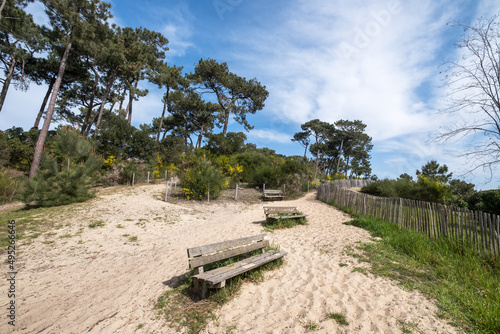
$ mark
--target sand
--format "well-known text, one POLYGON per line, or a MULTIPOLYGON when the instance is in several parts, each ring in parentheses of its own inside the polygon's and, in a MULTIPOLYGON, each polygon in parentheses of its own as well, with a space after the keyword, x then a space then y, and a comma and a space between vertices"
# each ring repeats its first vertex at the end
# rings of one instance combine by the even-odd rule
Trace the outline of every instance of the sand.
MULTIPOLYGON (((0 333, 177 333, 157 316, 154 306, 158 297, 175 286, 182 276, 188 272, 186 248, 262 233, 263 203, 252 204, 228 200, 208 203, 190 202, 166 203, 160 200, 165 185, 142 185, 103 193, 89 202, 71 205, 60 218, 63 227, 32 240, 19 242, 17 263, 16 300, 17 305, 15 330, 6 323, 7 287, 6 279, 0 282, 2 316, 0 333), (97 222, 105 224, 91 229, 88 224, 97 222)), ((459 333, 457 329, 436 315, 437 307, 419 292, 405 291, 393 281, 354 271, 357 267, 368 266, 345 254, 346 246, 370 240, 369 234, 362 229, 341 224, 350 219, 347 215, 315 199, 315 194, 311 193, 301 199, 272 204, 296 206, 308 216, 308 224, 268 234, 272 242, 288 252, 283 266, 266 274, 264 283, 244 283, 240 294, 217 312, 218 319, 209 323, 203 333, 402 333, 405 327, 415 333, 459 333), (326 316, 334 312, 344 314, 350 325, 343 326, 326 316)), ((2 272, 8 272, 7 264, 2 259, 2 272)))

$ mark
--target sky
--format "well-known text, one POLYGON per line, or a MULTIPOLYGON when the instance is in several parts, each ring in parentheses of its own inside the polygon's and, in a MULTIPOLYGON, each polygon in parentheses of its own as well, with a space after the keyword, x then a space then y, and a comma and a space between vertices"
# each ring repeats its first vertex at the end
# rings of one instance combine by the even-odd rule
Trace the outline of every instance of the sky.
MULTIPOLYGON (((304 149, 300 144, 290 141, 294 133, 301 131, 300 125, 312 119, 333 123, 340 119, 361 121, 367 125, 366 132, 372 137, 373 149, 371 153, 372 173, 381 178, 397 178, 402 172, 412 175, 431 159, 447 165, 455 177, 476 184, 476 190, 500 188, 500 177, 498 173, 488 182, 489 174, 478 169, 473 175, 463 176, 470 163, 455 156, 463 150, 462 142, 442 144, 432 140, 434 133, 454 121, 454 116, 442 113, 447 90, 443 80, 443 64, 461 57, 456 45, 463 31, 452 23, 472 23, 480 16, 489 17, 500 12, 500 2, 496 0, 386 0, 306 0, 211 0, 207 1, 183 0, 111 0, 112 22, 122 26, 143 27, 160 32, 170 41, 166 59, 169 64, 184 67, 184 73, 192 72, 199 59, 211 58, 228 64, 230 71, 248 79, 256 78, 270 92, 264 108, 248 118, 254 129, 246 133, 248 141, 286 155, 303 155, 304 149)), ((16 126, 31 128, 47 87, 32 85, 27 93, 10 89, 0 117, 0 130, 16 126)), ((134 104, 133 125, 148 123, 161 115, 163 91, 142 82, 143 88, 148 88, 149 94, 134 104)), ((42 5, 34 4, 29 9, 39 23, 45 20, 42 5)), ((228 131, 245 131, 232 120, 228 131)))

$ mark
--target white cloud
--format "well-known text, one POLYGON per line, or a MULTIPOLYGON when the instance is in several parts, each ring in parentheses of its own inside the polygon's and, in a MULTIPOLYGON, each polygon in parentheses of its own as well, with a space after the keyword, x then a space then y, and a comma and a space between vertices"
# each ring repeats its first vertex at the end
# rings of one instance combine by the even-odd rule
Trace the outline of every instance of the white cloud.
POLYGON ((282 22, 278 21, 274 31, 257 31, 254 41, 247 41, 243 57, 247 62, 252 60, 248 53, 256 56, 252 63, 261 73, 255 74, 266 83, 270 93, 267 108, 284 121, 300 123, 316 118, 330 122, 340 119, 360 119, 368 125, 368 130, 375 140, 383 140, 410 133, 420 133, 436 126, 430 109, 417 98, 415 91, 438 71, 430 66, 440 45, 440 29, 450 17, 438 14, 442 8, 430 1, 404 3, 400 2, 398 7, 384 1, 342 3, 341 7, 338 2, 326 4, 322 1, 307 1, 291 6, 282 22), (341 48, 350 45, 351 53, 341 48), (253 52, 248 52, 247 48, 254 48, 253 52))
POLYGON ((184 56, 189 48, 194 46, 190 39, 192 34, 189 26, 185 25, 180 25, 171 23, 164 26, 161 31, 164 36, 169 40, 169 45, 168 43, 169 50, 167 53, 167 58, 178 57, 184 56))
POLYGON ((253 129, 255 130, 251 130, 248 134, 248 137, 254 139, 262 141, 269 141, 275 143, 290 143, 291 139, 290 135, 276 131, 276 130, 269 129, 263 130, 265 129, 253 129))

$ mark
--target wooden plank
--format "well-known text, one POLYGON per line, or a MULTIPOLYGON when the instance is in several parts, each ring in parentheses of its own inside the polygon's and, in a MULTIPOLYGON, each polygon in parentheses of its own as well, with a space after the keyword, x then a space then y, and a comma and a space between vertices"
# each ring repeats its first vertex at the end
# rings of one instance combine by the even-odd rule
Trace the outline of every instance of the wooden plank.
POLYGON ((268 219, 277 220, 285 219, 289 219, 306 218, 308 216, 304 215, 294 215, 284 216, 274 215, 270 215, 266 218, 268 219))
POLYGON ((193 258, 189 260, 190 268, 195 268, 207 264, 215 262, 243 254, 269 246, 269 240, 264 240, 259 242, 248 244, 250 245, 235 247, 237 248, 228 249, 214 253, 210 255, 206 255, 193 258))
POLYGON ((219 268, 193 277, 199 280, 207 282, 210 287, 228 279, 258 267, 262 265, 272 261, 281 258, 288 253, 284 251, 269 251, 247 259, 243 260, 229 266, 219 268))
POLYGON ((264 207, 264 211, 266 215, 275 214, 282 214, 289 213, 293 214, 294 213, 298 213, 298 211, 297 207, 264 207))
POLYGON ((237 239, 215 243, 197 247, 190 248, 187 250, 188 254, 188 258, 191 258, 225 250, 237 247, 243 245, 249 244, 262 241, 266 235, 264 234, 258 234, 260 235, 255 235, 237 239))

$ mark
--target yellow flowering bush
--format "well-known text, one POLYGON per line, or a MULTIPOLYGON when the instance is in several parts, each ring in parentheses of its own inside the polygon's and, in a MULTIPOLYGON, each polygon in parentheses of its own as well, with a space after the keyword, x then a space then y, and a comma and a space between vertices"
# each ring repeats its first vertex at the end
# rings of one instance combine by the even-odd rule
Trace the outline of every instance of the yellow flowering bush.
POLYGON ((418 174, 417 186, 418 196, 420 199, 435 202, 440 202, 444 203, 452 198, 452 194, 451 193, 448 185, 443 183, 436 178, 427 177, 421 174, 418 174))
POLYGON ((209 160, 201 160, 193 167, 184 170, 184 172, 181 176, 181 181, 184 186, 184 193, 187 199, 203 200, 207 198, 209 191, 210 193, 210 198, 216 198, 220 195, 221 191, 227 188, 229 184, 228 180, 219 169, 213 166, 209 160))
POLYGON ((153 177, 158 178, 160 177, 160 171, 164 170, 163 169, 163 162, 159 155, 157 155, 157 163, 154 168, 153 171, 153 177))
POLYGON ((110 170, 114 164, 116 159, 116 157, 112 155, 111 155, 107 157, 104 163, 104 166, 103 166, 106 170, 110 170))

